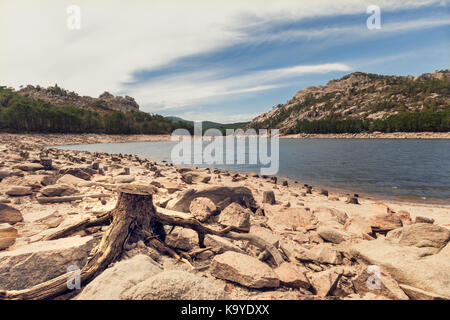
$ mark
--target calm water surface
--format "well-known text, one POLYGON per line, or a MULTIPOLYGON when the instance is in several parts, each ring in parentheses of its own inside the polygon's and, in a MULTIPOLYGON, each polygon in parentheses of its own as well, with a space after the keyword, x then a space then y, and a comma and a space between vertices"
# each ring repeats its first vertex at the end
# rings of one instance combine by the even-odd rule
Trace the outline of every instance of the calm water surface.
MULTIPOLYGON (((279 176, 290 178, 305 183, 336 189, 342 189, 358 193, 394 197, 400 199, 414 201, 426 201, 450 204, 450 140, 389 139, 280 139, 280 157, 279 176)), ((177 142, 165 141, 163 142, 139 142, 60 146, 62 149, 129 154, 134 154, 154 160, 171 162, 170 155, 173 147, 177 142)), ((207 165, 213 167, 242 172, 259 172, 260 165, 207 165)))

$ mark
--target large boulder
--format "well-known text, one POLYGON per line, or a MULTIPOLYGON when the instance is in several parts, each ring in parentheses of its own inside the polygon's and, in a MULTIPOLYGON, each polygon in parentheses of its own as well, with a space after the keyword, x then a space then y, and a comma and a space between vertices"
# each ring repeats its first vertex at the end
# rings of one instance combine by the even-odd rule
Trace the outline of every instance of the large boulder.
POLYGON ((317 231, 320 237, 327 241, 337 244, 338 244, 344 241, 348 238, 348 236, 345 232, 329 227, 318 227, 317 231))
POLYGON ((321 297, 325 297, 331 293, 335 289, 337 284, 343 273, 341 268, 336 267, 324 271, 307 274, 312 287, 315 294, 321 297))
POLYGON ((229 203, 235 202, 246 208, 253 208, 256 206, 251 190, 245 187, 229 187, 215 186, 199 189, 189 189, 183 192, 176 198, 170 201, 167 205, 167 209, 184 212, 189 212, 190 205, 192 200, 199 197, 205 197, 210 199, 216 206, 219 210, 223 210, 229 203))
POLYGON ((217 209, 214 203, 208 198, 203 197, 199 197, 194 199, 193 199, 190 204, 189 210, 190 212, 194 217, 195 218, 201 222, 205 222, 211 215, 215 213, 217 209))
POLYGON ((74 194, 78 192, 78 190, 71 186, 66 184, 56 184, 48 186, 47 186, 41 189, 41 193, 45 196, 49 197, 66 196, 74 194))
POLYGON ((141 282, 127 290, 122 294, 122 298, 128 300, 223 300, 228 298, 223 289, 215 285, 203 278, 185 271, 172 270, 160 273, 141 282))
POLYGON ((18 169, 24 171, 32 171, 43 170, 44 168, 41 164, 37 163, 22 163, 24 164, 19 164, 14 166, 13 169, 18 169))
POLYGON ((4 223, 15 224, 15 223, 23 221, 23 217, 20 211, 8 205, 4 204, 0 204, 0 223, 4 223))
POLYGON ((403 226, 401 219, 395 214, 393 213, 385 213, 387 214, 383 214, 372 217, 370 221, 372 229, 375 232, 379 232, 383 233, 399 228, 403 226))
POLYGON ((439 253, 430 255, 421 248, 410 246, 399 245, 395 241, 388 239, 380 238, 372 241, 363 241, 351 247, 350 254, 355 258, 365 263, 382 267, 400 284, 405 284, 431 293, 437 295, 450 298, 450 246, 448 243, 439 253))
POLYGON ((278 276, 268 265, 250 256, 231 251, 228 251, 220 255, 215 256, 211 263, 210 269, 211 275, 217 278, 232 281, 251 288, 255 288, 278 287, 280 283, 278 276))
POLYGON ((302 288, 307 289, 311 286, 305 274, 305 270, 297 265, 292 263, 284 262, 278 267, 274 270, 278 276, 280 280, 281 284, 289 287, 298 288, 302 288))
POLYGON ((66 184, 76 186, 82 186, 86 184, 86 180, 79 178, 70 174, 65 174, 57 180, 57 183, 62 184, 66 184))
POLYGON ((127 290, 139 283, 163 271, 161 267, 152 259, 145 255, 139 254, 130 259, 121 261, 104 271, 86 286, 76 298, 78 300, 120 300, 123 293, 127 290))
POLYGON ((403 227, 401 234, 398 241, 399 245, 413 246, 421 248, 429 247, 430 248, 436 248, 436 253, 441 249, 446 246, 450 239, 450 231, 446 228, 439 226, 427 223, 418 223, 403 227))
POLYGON ((96 173, 97 172, 93 169, 88 167, 83 167, 79 166, 81 167, 66 167, 59 170, 59 175, 64 175, 69 174, 78 178, 89 181, 92 178, 90 177, 96 173))
POLYGON ((408 296, 405 293, 399 286, 398 284, 384 269, 377 266, 369 266, 354 279, 352 281, 354 287, 357 293, 362 296, 367 293, 371 293, 389 298, 389 299, 400 300, 409 300, 408 296))
POLYGON ((250 209, 242 207, 240 204, 234 202, 229 205, 221 212, 219 216, 218 221, 221 225, 228 226, 233 226, 241 228, 250 228, 250 217, 251 213, 250 209))
POLYGON ((1 223, 0 226, 0 250, 6 249, 7 248, 14 244, 16 239, 18 235, 18 231, 8 223, 1 223))
POLYGON ((5 193, 8 195, 13 196, 22 196, 31 195, 32 193, 32 189, 31 187, 23 186, 10 186, 6 191, 5 193))
POLYGON ((13 290, 18 290, 27 288, 59 276, 66 273, 69 266, 77 266, 81 269, 86 264, 89 253, 99 240, 89 236, 85 237, 75 236, 74 237, 64 238, 56 240, 36 242, 11 251, 5 251, 0 253, 0 289, 13 290))

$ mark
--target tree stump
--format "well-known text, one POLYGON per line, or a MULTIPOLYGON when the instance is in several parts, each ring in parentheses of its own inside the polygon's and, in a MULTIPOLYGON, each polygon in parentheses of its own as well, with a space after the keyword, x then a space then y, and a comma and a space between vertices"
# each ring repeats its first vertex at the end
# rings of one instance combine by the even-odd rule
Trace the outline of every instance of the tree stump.
MULTIPOLYGON (((121 255, 125 244, 131 237, 140 238, 142 230, 146 230, 157 237, 164 238, 164 234, 158 234, 161 230, 160 224, 157 220, 155 215, 156 211, 152 199, 152 194, 142 188, 121 188, 119 198, 115 208, 110 213, 112 218, 112 222, 109 229, 102 238, 93 256, 81 270, 80 275, 82 284, 85 285, 107 268, 109 264, 118 259, 121 255)), ((71 272, 28 289, 16 291, 10 291, 0 290, 0 299, 25 299, 29 300, 40 299, 49 299, 63 294, 69 291, 67 282, 75 272, 71 272)))
POLYGON ((272 191, 264 191, 263 194, 263 203, 268 203, 272 205, 276 203, 275 198, 274 192, 272 191))

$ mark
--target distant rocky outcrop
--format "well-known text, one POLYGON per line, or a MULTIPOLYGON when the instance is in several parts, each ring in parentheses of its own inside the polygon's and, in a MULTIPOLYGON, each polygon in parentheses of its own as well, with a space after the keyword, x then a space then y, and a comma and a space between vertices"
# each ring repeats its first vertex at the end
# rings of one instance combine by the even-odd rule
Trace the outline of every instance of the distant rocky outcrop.
POLYGON ((81 96, 74 92, 63 89, 56 84, 54 85, 56 86, 45 88, 38 86, 29 85, 18 91, 19 94, 33 98, 47 101, 57 106, 71 106, 86 109, 97 112, 101 114, 110 113, 117 111, 123 112, 134 111, 139 111, 139 106, 133 97, 127 96, 115 96, 106 91, 97 98, 86 96, 81 96))
POLYGON ((287 133, 294 128, 299 120, 346 119, 378 119, 401 112, 436 111, 450 109, 450 70, 441 70, 433 73, 424 74, 416 77, 410 76, 388 76, 356 72, 347 75, 339 79, 330 81, 324 86, 314 86, 303 89, 297 92, 292 99, 283 104, 276 105, 273 109, 254 118, 248 126, 254 128, 279 128, 282 133, 287 133))

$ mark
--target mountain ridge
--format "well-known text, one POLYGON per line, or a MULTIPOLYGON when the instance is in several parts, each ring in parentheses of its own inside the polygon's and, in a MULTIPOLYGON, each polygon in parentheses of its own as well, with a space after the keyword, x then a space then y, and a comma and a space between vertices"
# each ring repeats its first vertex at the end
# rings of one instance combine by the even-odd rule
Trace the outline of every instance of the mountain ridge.
POLYGON ((278 105, 253 119, 248 126, 254 128, 279 128, 282 134, 292 132, 300 121, 312 121, 329 119, 340 120, 370 120, 383 119, 403 112, 442 111, 450 109, 450 70, 439 70, 432 73, 427 73, 416 77, 410 76, 390 76, 359 72, 354 72, 337 79, 331 80, 325 85, 307 87, 297 92, 287 103, 278 105))

